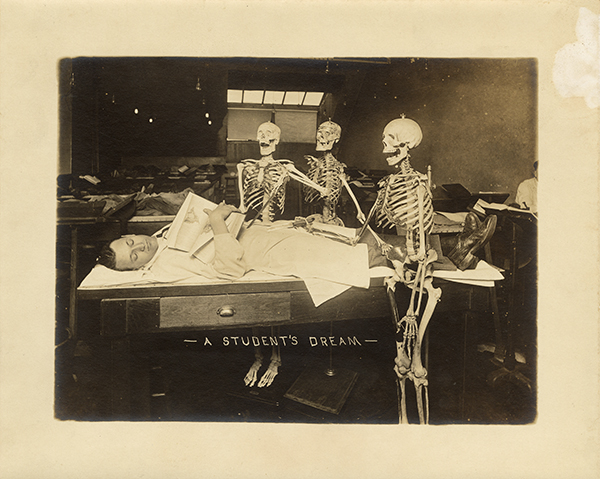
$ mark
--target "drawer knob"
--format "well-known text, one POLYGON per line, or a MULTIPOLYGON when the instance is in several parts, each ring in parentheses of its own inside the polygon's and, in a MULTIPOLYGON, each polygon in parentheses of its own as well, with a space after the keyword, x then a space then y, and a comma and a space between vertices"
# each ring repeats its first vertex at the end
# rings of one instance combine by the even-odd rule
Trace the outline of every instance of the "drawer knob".
POLYGON ((217 310, 217 314, 222 317, 230 317, 234 316, 235 312, 235 309, 231 306, 223 306, 217 310))

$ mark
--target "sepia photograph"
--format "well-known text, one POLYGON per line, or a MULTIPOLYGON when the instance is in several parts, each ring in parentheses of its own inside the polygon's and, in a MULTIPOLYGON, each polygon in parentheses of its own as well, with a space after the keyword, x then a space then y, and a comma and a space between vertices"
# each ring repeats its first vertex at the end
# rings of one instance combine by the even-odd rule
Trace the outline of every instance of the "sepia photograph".
POLYGON ((57 179, 57 289, 56 418, 83 420, 240 421, 363 424, 529 424, 536 418, 537 195, 537 65, 535 59, 348 58, 79 58, 60 61, 60 173, 57 179))
POLYGON ((598 476, 599 380, 598 251, 600 120, 599 6, 593 0, 492 0, 162 1, 0 0, 0 252, 0 473, 3 478, 392 478, 590 478, 598 476))

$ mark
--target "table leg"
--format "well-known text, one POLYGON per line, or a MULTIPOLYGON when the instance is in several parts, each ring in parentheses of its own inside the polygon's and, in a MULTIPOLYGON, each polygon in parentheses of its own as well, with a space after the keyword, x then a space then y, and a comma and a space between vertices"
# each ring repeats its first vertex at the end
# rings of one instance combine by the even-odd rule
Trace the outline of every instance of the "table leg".
POLYGON ((488 375, 488 383, 494 386, 498 379, 505 379, 514 380, 526 386, 531 393, 532 388, 530 379, 521 372, 516 360, 514 339, 516 315, 516 279, 519 266, 518 262, 517 241, 517 226, 515 222, 511 221, 512 230, 511 247, 511 252, 510 289, 508 295, 508 312, 506 316, 507 335, 506 352, 503 363, 503 367, 493 372, 488 375))
POLYGON ((110 339, 110 372, 109 376, 110 380, 110 410, 111 418, 128 420, 131 415, 131 364, 132 358, 130 340, 128 337, 110 339))

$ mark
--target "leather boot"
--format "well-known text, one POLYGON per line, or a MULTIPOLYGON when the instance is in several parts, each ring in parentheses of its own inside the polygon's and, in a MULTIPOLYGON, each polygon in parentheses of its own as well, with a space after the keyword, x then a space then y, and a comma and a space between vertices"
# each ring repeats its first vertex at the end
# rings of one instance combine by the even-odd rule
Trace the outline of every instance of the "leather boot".
POLYGON ((474 269, 480 259, 474 254, 485 245, 490 240, 495 230, 497 221, 497 217, 493 215, 488 216, 483 223, 476 224, 480 221, 476 218, 470 218, 468 214, 465 223, 465 230, 458 237, 458 242, 456 246, 447 257, 462 271, 466 269, 474 269), (473 224, 478 225, 473 229, 473 224))
POLYGON ((475 230, 481 226, 481 222, 476 214, 472 212, 467 213, 465 220, 463 231, 459 234, 458 238, 463 240, 463 241, 467 239, 471 234, 475 232, 475 230))

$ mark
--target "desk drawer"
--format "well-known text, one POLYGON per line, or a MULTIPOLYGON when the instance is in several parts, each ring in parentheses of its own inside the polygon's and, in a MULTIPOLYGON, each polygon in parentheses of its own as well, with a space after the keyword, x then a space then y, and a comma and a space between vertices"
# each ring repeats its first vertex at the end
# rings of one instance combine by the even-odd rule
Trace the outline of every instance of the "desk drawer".
POLYGON ((160 298, 160 329, 175 328, 200 327, 204 329, 213 329, 252 325, 268 325, 279 324, 290 320, 290 292, 275 292, 271 293, 215 295, 171 297, 160 298))
POLYGON ((290 292, 281 292, 230 294, 144 298, 107 299, 101 301, 102 321, 102 334, 108 336, 120 336, 126 334, 157 332, 169 330, 201 330, 222 329, 253 326, 267 326, 290 322, 290 292))

